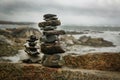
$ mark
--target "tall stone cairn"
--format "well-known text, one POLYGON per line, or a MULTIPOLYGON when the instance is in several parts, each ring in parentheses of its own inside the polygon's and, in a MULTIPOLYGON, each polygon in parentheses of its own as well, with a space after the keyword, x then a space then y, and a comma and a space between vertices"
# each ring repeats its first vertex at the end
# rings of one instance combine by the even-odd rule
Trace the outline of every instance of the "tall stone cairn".
POLYGON ((61 67, 61 63, 59 62, 61 62, 61 58, 60 54, 65 52, 65 50, 61 47, 59 39, 59 35, 64 35, 65 33, 65 31, 63 30, 56 30, 57 28, 57 26, 61 25, 61 23, 59 19, 58 21, 57 15, 53 14, 45 14, 43 17, 45 21, 43 22, 41 22, 38 24, 40 28, 41 29, 43 34, 41 38, 40 37, 41 45, 41 52, 44 53, 43 62, 41 63, 45 66, 54 67, 61 67))

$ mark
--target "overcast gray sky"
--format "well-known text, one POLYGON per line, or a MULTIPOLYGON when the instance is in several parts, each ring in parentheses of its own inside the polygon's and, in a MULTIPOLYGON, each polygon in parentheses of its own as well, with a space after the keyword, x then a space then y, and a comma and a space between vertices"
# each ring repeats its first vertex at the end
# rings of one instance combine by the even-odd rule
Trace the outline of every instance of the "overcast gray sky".
POLYGON ((4 20, 19 21, 26 21, 37 22, 42 21, 42 16, 47 13, 50 13, 57 14, 60 19, 61 20, 63 24, 67 24, 72 25, 70 24, 81 25, 120 25, 120 0, 0 0, 0 20, 4 20))

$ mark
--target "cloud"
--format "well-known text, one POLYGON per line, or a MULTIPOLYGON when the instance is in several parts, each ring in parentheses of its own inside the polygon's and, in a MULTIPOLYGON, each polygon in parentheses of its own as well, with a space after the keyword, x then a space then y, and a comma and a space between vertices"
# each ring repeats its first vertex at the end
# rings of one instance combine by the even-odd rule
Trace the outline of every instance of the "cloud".
POLYGON ((29 21, 38 22, 42 20, 42 15, 48 13, 53 13, 57 14, 62 21, 63 24, 67 24, 86 25, 98 25, 102 24, 102 25, 106 24, 111 25, 119 25, 120 17, 120 1, 118 0, 70 0, 35 0, 1 0, 0 5, 0 19, 4 20, 21 21, 29 21))

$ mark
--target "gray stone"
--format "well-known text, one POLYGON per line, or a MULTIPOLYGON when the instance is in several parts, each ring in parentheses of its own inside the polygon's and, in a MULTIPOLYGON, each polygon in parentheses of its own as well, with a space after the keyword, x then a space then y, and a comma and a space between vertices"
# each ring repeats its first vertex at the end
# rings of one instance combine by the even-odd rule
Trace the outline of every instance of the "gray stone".
POLYGON ((41 27, 41 30, 46 30, 44 31, 53 30, 57 28, 58 27, 54 26, 44 26, 46 27, 41 27))
POLYGON ((48 36, 43 36, 41 37, 41 41, 47 43, 53 43, 58 40, 58 37, 55 35, 50 35, 48 36))
POLYGON ((38 24, 41 29, 41 27, 45 28, 47 26, 57 26, 61 25, 61 24, 60 20, 48 20, 50 21, 41 22, 38 24))
POLYGON ((50 67, 60 67, 64 64, 63 63, 62 59, 60 55, 54 54, 56 55, 44 55, 42 64, 45 66, 50 67))
POLYGON ((45 44, 41 44, 41 52, 45 53, 43 54, 48 54, 52 55, 53 54, 64 53, 65 51, 61 46, 59 43, 50 43, 52 44, 48 43, 43 43, 45 44))
POLYGON ((52 35, 64 35, 65 33, 65 31, 63 30, 51 30, 49 31, 44 31, 43 34, 47 36, 52 35))
POLYGON ((91 40, 91 37, 83 36, 79 38, 79 41, 84 42, 82 43, 87 42, 90 38, 91 40))
POLYGON ((83 36, 79 38, 79 40, 81 43, 79 44, 83 45, 97 47, 112 47, 110 46, 114 47, 115 46, 112 42, 105 40, 102 38, 92 38, 89 36, 83 36))

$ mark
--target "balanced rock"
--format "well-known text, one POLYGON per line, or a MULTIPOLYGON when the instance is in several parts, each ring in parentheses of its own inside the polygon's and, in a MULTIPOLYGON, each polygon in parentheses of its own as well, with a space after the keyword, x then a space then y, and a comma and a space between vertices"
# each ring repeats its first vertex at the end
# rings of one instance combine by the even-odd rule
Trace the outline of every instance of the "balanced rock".
POLYGON ((48 36, 43 36, 39 39, 43 42, 48 43, 53 43, 58 40, 58 36, 54 35, 50 35, 48 36))
POLYGON ((59 43, 43 43, 45 44, 41 44, 41 52, 43 52, 45 54, 51 54, 52 55, 53 54, 64 53, 65 51, 61 46, 59 43))
POLYGON ((43 27, 50 26, 57 26, 61 25, 61 22, 58 20, 52 20, 50 21, 41 22, 37 25, 39 25, 39 27, 43 27))
POLYGON ((52 30, 48 31, 44 31, 43 34, 46 35, 64 35, 65 33, 65 31, 63 30, 52 30))

